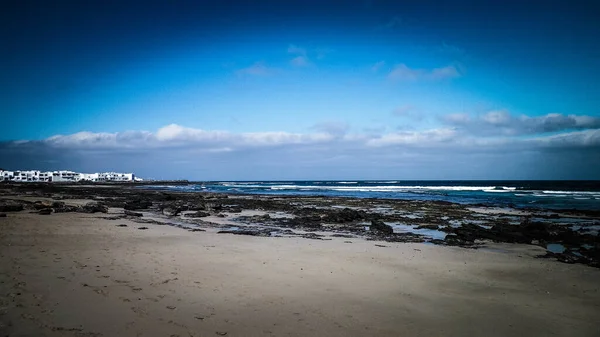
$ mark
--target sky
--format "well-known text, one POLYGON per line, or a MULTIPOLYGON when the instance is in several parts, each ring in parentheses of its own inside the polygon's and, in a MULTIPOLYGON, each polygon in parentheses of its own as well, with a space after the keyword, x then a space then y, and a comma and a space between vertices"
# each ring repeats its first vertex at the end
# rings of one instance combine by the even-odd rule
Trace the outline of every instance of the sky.
POLYGON ((600 179, 600 7, 592 1, 257 1, 5 1, 0 20, 0 169, 21 169, 134 172, 142 178, 206 180, 431 179, 600 179))

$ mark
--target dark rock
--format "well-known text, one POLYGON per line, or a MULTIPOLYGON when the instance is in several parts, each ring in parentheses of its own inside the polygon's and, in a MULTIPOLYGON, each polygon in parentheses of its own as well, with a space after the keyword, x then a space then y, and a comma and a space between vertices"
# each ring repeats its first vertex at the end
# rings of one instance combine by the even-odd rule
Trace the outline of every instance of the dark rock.
POLYGON ((131 210, 124 210, 124 214, 130 216, 138 217, 142 217, 143 215, 143 213, 130 211, 131 210))
POLYGON ((319 229, 323 226, 320 222, 321 218, 317 216, 307 216, 309 217, 286 218, 280 219, 276 219, 278 220, 277 225, 282 227, 286 227, 304 229, 319 229))
POLYGON ((138 227, 139 230, 146 230, 149 228, 147 227, 138 227))
POLYGON ((206 230, 198 228, 194 228, 189 230, 191 232, 203 232, 206 230))
POLYGON ((435 224, 422 224, 414 228, 417 229, 424 229, 437 230, 439 229, 439 225, 435 224))
POLYGON ((38 214, 43 215, 49 215, 53 212, 52 208, 45 208, 40 210, 39 209, 38 214))
POLYGON ((261 236, 265 237, 267 236, 271 236, 271 230, 269 229, 240 229, 236 230, 222 230, 216 233, 221 234, 229 234, 242 235, 257 236, 261 236))
POLYGON ((134 200, 126 203, 123 207, 126 210, 138 210, 147 209, 151 207, 152 206, 152 202, 147 200, 134 200))
POLYGON ((343 234, 335 233, 337 234, 332 234, 331 237, 335 237, 348 238, 356 238, 354 237, 356 236, 347 234, 343 234))
POLYGON ((461 246, 466 247, 474 245, 474 241, 466 239, 455 234, 449 234, 445 236, 444 242, 448 245, 457 246, 461 246))
POLYGON ((348 208, 345 208, 339 211, 334 211, 327 214, 322 218, 323 222, 334 223, 340 223, 351 222, 365 219, 367 217, 365 212, 361 210, 356 210, 348 208))
POLYGON ((371 220, 370 230, 373 231, 385 234, 393 234, 393 228, 382 221, 380 220, 371 220))
POLYGON ((415 243, 420 243, 425 241, 424 237, 422 235, 411 233, 393 233, 395 234, 381 236, 381 235, 373 237, 371 238, 375 239, 382 240, 389 242, 415 243))
POLYGON ((80 211, 80 207, 79 206, 71 205, 66 205, 63 203, 53 203, 53 205, 52 207, 55 213, 77 212, 80 211))
POLYGON ((119 224, 115 226, 119 227, 128 227, 128 225, 126 224, 119 224))
POLYGON ((3 217, 7 217, 7 214, 5 213, 0 213, 0 218, 3 217))
POLYGON ((98 202, 90 202, 82 206, 80 211, 84 213, 98 213, 96 212, 107 213, 108 211, 108 207, 98 202))
POLYGON ((206 217, 211 215, 210 213, 201 211, 198 211, 194 213, 190 213, 185 215, 186 217, 197 218, 206 217))
POLYGON ((301 235, 302 238, 312 239, 321 240, 332 240, 328 238, 326 238, 322 235, 321 235, 314 233, 306 233, 301 235))
POLYGON ((164 208, 162 211, 163 214, 169 216, 176 216, 180 214, 181 210, 180 208, 174 207, 166 207, 168 208, 164 208))
MULTIPOLYGON (((54 202, 42 201, 37 201, 30 205, 36 210, 40 210, 53 207, 54 202)), ((58 208, 61 204, 64 205, 64 203, 60 202, 56 202, 58 208)))
POLYGON ((23 203, 19 203, 12 201, 3 201, 5 202, 0 202, 0 212, 15 212, 22 211, 24 208, 23 203))

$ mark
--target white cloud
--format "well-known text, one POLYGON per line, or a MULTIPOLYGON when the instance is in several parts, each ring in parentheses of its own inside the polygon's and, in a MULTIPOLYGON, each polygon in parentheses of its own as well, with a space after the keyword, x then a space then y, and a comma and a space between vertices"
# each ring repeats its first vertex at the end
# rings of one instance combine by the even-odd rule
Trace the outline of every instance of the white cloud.
POLYGON ((460 113, 454 113, 456 114, 451 114, 443 116, 442 120, 450 124, 460 125, 468 123, 470 120, 470 118, 468 114, 460 113))
POLYGON ((349 127, 348 123, 340 121, 327 121, 325 122, 321 122, 314 125, 310 128, 318 132, 319 132, 336 136, 341 136, 345 135, 348 131, 349 127))
POLYGON ((377 62, 371 66, 371 70, 374 72, 378 72, 381 68, 385 66, 385 61, 380 61, 378 62, 377 62))
POLYGON ((437 80, 455 78, 460 77, 461 75, 455 66, 449 66, 434 69, 428 74, 427 75, 432 79, 437 80))
POLYGON ((240 69, 236 72, 241 75, 263 76, 274 74, 275 70, 266 66, 263 62, 257 62, 252 65, 248 67, 241 69, 240 69))
POLYGON ((123 147, 134 148, 166 148, 180 146, 199 146, 207 150, 226 148, 230 150, 252 147, 274 146, 317 143, 332 140, 333 135, 323 132, 308 134, 302 134, 283 132, 233 133, 225 131, 205 130, 186 127, 175 124, 171 124, 159 129, 154 133, 143 131, 130 131, 119 133, 101 133, 81 132, 70 135, 59 135, 51 137, 43 141, 47 145, 63 148, 118 148, 123 147))
POLYGON ((397 64, 388 75, 388 78, 394 80, 404 80, 402 81, 416 80, 423 76, 423 70, 412 69, 404 64, 397 64))
POLYGON ((298 56, 294 58, 289 62, 294 66, 299 67, 304 67, 309 65, 309 61, 307 57, 303 56, 298 56))
POLYGON ((445 143, 454 139, 458 136, 457 132, 453 129, 447 128, 442 129, 433 129, 421 131, 406 131, 388 134, 381 137, 369 140, 366 144, 368 146, 375 146, 408 145, 421 147, 426 147, 438 144, 445 143))
POLYGON ((507 125, 511 122, 511 118, 512 119, 510 115, 507 111, 502 110, 500 111, 492 111, 485 114, 482 118, 483 121, 487 123, 492 125, 501 126, 507 125))
POLYGON ((215 179, 278 179, 282 177, 304 179, 323 177, 323 173, 329 174, 329 179, 338 178, 345 172, 365 178, 364 174, 375 174, 372 178, 381 178, 380 173, 387 173, 392 179, 398 175, 420 179, 448 178, 436 174, 452 171, 456 173, 455 178, 474 178, 472 168, 476 164, 480 169, 477 177, 488 178, 507 173, 504 165, 520 169, 515 174, 528 170, 537 179, 541 170, 547 170, 549 178, 556 177, 553 172, 560 169, 563 178, 600 178, 600 125, 597 117, 553 114, 539 117, 520 116, 507 118, 505 113, 494 113, 476 117, 460 114, 446 116, 444 123, 452 124, 436 128, 395 130, 385 126, 370 129, 362 128, 360 133, 350 133, 347 123, 339 121, 329 121, 315 124, 309 133, 271 132, 236 133, 227 131, 207 130, 171 124, 154 131, 131 131, 111 133, 80 132, 68 135, 57 135, 40 141, 0 142, 0 167, 16 168, 46 165, 40 169, 73 169, 85 171, 112 170, 133 171, 144 177, 215 179), (573 165, 559 165, 577 160, 586 164, 577 166, 580 171, 572 172, 573 165), (517 132, 491 132, 496 128, 516 128, 517 132), (556 130, 551 133, 523 133, 531 130, 556 130), (187 172, 182 167, 174 166, 174 162, 186 162, 187 172), (550 166, 545 164, 551 159, 554 164, 550 166), (167 172, 169 176, 154 176, 167 172))
POLYGON ((523 115, 521 116, 515 116, 505 110, 498 110, 489 112, 478 117, 474 117, 464 114, 445 115, 442 119, 446 124, 456 126, 461 128, 468 133, 478 135, 502 135, 506 136, 525 135, 531 135, 555 132, 562 132, 571 130, 600 129, 600 118, 598 117, 575 115, 567 115, 555 113, 533 117, 523 115))
POLYGON ((290 44, 287 50, 289 54, 294 54, 302 56, 306 56, 307 54, 307 53, 306 49, 292 44, 290 44))
POLYGON ((424 69, 419 69, 411 68, 404 64, 396 64, 388 75, 389 79, 397 81, 405 81, 428 80, 440 80, 460 77, 461 75, 456 67, 451 65, 445 67, 430 69, 432 70, 424 69))

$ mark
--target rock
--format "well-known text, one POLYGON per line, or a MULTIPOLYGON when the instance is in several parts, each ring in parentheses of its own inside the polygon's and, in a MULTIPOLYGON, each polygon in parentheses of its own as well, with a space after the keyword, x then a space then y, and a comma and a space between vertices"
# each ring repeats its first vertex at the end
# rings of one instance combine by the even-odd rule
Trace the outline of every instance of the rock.
POLYGON ((314 233, 306 233, 301 235, 302 238, 312 239, 321 240, 332 240, 326 238, 322 235, 321 235, 314 233))
POLYGON ((186 217, 197 218, 205 217, 210 216, 210 213, 201 211, 198 211, 194 213, 190 213, 185 215, 186 217))
POLYGON ((138 227, 139 230, 146 230, 149 228, 147 227, 138 227))
POLYGON ((195 205, 193 205, 188 208, 191 210, 198 211, 202 211, 206 210, 206 207, 204 203, 202 202, 199 203, 195 205))
POLYGON ((445 237, 444 242, 449 245, 456 246, 468 247, 473 245, 474 243, 475 242, 462 238, 455 234, 449 234, 445 237))
POLYGON ((223 210, 223 206, 221 204, 211 203, 206 203, 205 205, 205 209, 211 211, 215 212, 219 212, 223 210))
POLYGON ((52 208, 45 208, 40 210, 39 209, 38 214, 43 215, 49 215, 53 212, 52 208))
POLYGON ((53 203, 52 207, 55 213, 61 213, 72 212, 76 212, 80 210, 80 207, 72 205, 67 205, 61 202, 62 203, 53 203))
POLYGON ((424 229, 437 230, 439 229, 439 225, 435 224, 422 224, 414 228, 417 229, 424 229))
POLYGON ((168 208, 164 208, 162 211, 163 214, 169 216, 176 216, 180 214, 181 210, 180 208, 174 207, 166 207, 168 208))
POLYGON ((334 223, 340 223, 351 222, 366 219, 366 212, 360 210, 356 210, 348 208, 345 208, 339 211, 334 211, 326 215, 321 219, 325 222, 334 223))
POLYGON ((217 234, 233 234, 239 235, 260 236, 271 236, 271 229, 240 229, 238 230, 222 230, 217 232, 217 234))
POLYGON ((65 203, 61 202, 57 202, 41 201, 35 201, 31 206, 36 210, 40 210, 53 207, 54 207, 55 202, 57 205, 55 206, 59 207, 65 203))
POLYGON ((138 210, 147 209, 151 207, 152 206, 152 202, 151 201, 143 200, 134 200, 126 203, 123 207, 126 210, 138 210))
POLYGON ((382 221, 380 220, 372 220, 370 227, 371 231, 374 231, 385 234, 393 234, 393 228, 382 221))
POLYGON ((130 211, 131 210, 124 210, 124 214, 130 216, 138 217, 142 217, 143 215, 142 213, 130 211))
POLYGON ((5 213, 0 213, 0 218, 5 217, 7 217, 7 214, 5 213))
POLYGON ((15 212, 22 211, 24 208, 22 203, 18 203, 13 201, 6 200, 8 201, 0 202, 0 212, 15 212))
POLYGON ((337 234, 332 234, 331 237, 349 238, 356 238, 354 237, 356 236, 347 234, 343 234, 335 233, 337 234))
POLYGON ((81 212, 86 213, 98 213, 96 212, 107 213, 108 211, 108 207, 100 203, 96 202, 90 202, 81 207, 81 212))

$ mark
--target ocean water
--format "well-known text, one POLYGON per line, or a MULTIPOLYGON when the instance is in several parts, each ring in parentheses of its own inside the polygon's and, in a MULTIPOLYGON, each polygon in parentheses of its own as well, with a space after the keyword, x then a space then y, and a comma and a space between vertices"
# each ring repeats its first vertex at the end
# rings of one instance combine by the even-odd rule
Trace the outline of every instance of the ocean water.
POLYGON ((600 181, 437 181, 402 181, 398 180, 360 181, 259 181, 199 182, 182 185, 151 185, 143 188, 150 188, 185 191, 201 191, 238 194, 255 194, 305 196, 330 196, 343 197, 446 201, 465 204, 484 204, 493 206, 522 208, 526 207, 560 209, 600 210, 600 181))

